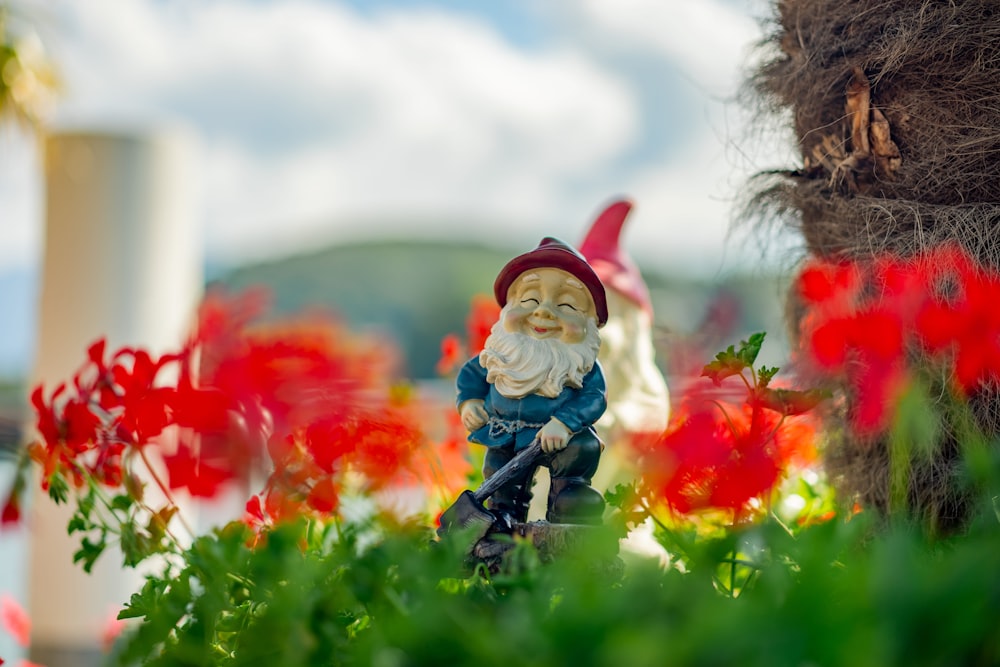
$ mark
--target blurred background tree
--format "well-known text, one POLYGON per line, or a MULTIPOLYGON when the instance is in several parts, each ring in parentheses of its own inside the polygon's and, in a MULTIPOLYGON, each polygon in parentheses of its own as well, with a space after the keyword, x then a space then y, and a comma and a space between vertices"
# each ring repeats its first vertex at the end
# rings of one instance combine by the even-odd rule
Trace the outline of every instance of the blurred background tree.
MULTIPOLYGON (((40 139, 44 131, 45 121, 52 109, 59 87, 59 81, 54 65, 47 56, 29 15, 16 4, 0 1, 0 127, 9 131, 12 124, 15 130, 32 134, 40 139)), ((11 379, 3 379, 0 383, 0 450, 13 449, 19 444, 20 432, 17 422, 23 402, 21 382, 11 379)), ((0 203, 0 220, 4 217, 0 203)))
POLYGON ((51 110, 59 88, 59 80, 54 66, 47 56, 40 38, 27 14, 8 2, 1 2, 0 7, 0 122, 16 121, 32 132, 42 132, 45 119, 51 110))

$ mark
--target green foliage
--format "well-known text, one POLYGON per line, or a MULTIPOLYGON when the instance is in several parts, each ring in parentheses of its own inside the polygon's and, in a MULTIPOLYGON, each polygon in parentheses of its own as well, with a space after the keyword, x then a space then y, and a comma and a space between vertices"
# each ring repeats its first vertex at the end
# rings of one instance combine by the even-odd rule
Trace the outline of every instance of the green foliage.
POLYGON ((531 665, 571 664, 577 667, 631 665, 902 665, 995 664, 1000 656, 1000 571, 994 566, 1000 535, 995 518, 986 516, 963 536, 936 542, 904 522, 887 528, 865 513, 846 519, 841 517, 792 532, 775 520, 702 538, 685 531, 660 530, 659 541, 684 552, 684 570, 634 558, 619 578, 599 568, 599 559, 585 551, 543 565, 529 544, 520 542, 497 575, 466 567, 465 546, 457 538, 434 542, 429 531, 412 525, 383 530, 379 539, 370 540, 374 526, 283 525, 267 534, 266 543, 250 549, 251 532, 237 523, 197 540, 165 577, 150 577, 120 616, 143 619, 119 653, 119 664, 176 665, 531 665))
MULTIPOLYGON (((88 477, 86 488, 76 495, 76 502, 73 513, 67 525, 68 535, 80 534, 80 548, 73 554, 73 563, 80 563, 85 572, 91 572, 93 566, 109 545, 115 545, 120 549, 124 566, 133 567, 152 555, 172 550, 172 540, 167 531, 167 526, 176 510, 176 506, 168 506, 156 512, 144 507, 135 494, 121 493, 108 498, 103 487, 88 477), (151 516, 144 526, 138 519, 147 513, 151 516)), ((65 502, 69 491, 68 483, 60 474, 53 474, 49 479, 49 495, 58 502, 65 502)))
MULTIPOLYGON (((731 512, 724 523, 706 515, 681 521, 655 515, 639 483, 620 485, 605 495, 619 534, 644 521, 655 523, 655 540, 665 549, 666 562, 624 553, 612 564, 602 546, 581 540, 576 550, 544 563, 529 541, 517 538, 497 573, 469 562, 469 544, 459 530, 437 539, 429 527, 399 523, 379 513, 357 520, 304 518, 275 526, 230 524, 184 546, 168 532, 175 505, 157 511, 144 504, 142 486, 128 481, 125 494, 111 495, 91 479, 77 492, 69 532, 81 534, 81 548, 75 557, 88 571, 107 545, 117 542, 129 567, 164 550, 163 571, 151 572, 118 616, 135 622, 114 652, 114 664, 166 666, 325 665, 573 665, 577 667, 631 665, 862 666, 985 665, 1000 663, 1000 570, 994 566, 1000 543, 996 497, 1000 497, 1000 462, 964 413, 953 422, 967 430, 970 487, 979 490, 979 512, 964 534, 944 537, 900 512, 883 519, 869 512, 835 514, 830 489, 807 476, 790 480, 779 495, 798 498, 798 510, 788 514, 762 501, 760 523, 738 523, 731 512)), ((823 394, 770 388, 776 368, 754 368, 764 335, 758 334, 718 355, 705 372, 716 381, 739 374, 755 402, 786 415, 809 409, 823 394)), ((904 455, 920 457, 920 439, 939 435, 921 412, 931 409, 925 390, 907 399, 895 436, 904 455)), ((51 496, 66 500, 67 482, 58 472, 48 479, 51 496)))
MULTIPOLYGON (((750 336, 748 340, 742 341, 738 350, 732 344, 725 350, 717 354, 715 359, 705 366, 702 375, 711 378, 716 385, 720 385, 723 379, 731 376, 740 374, 745 370, 752 369, 760 352, 765 336, 764 332, 759 332, 750 336)), ((773 376, 777 369, 761 368, 761 376, 766 375, 768 380, 773 376)))

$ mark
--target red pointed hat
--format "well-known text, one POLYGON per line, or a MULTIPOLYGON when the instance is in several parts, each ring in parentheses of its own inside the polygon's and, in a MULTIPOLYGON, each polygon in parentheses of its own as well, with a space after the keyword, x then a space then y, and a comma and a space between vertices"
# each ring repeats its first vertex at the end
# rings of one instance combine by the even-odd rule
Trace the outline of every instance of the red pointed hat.
POLYGON ((580 251, 604 284, 609 288, 618 292, 639 306, 645 311, 652 314, 652 306, 648 289, 636 265, 620 245, 620 235, 625 222, 632 208, 631 201, 622 199, 612 203, 596 218, 579 247, 580 251))
POLYGON ((512 259, 502 268, 494 284, 494 293, 498 304, 502 307, 506 305, 509 288, 520 275, 529 270, 543 268, 556 268, 566 271, 579 280, 586 286, 594 302, 599 328, 607 322, 608 313, 605 289, 599 277, 581 254, 563 241, 550 237, 545 237, 536 248, 512 259))

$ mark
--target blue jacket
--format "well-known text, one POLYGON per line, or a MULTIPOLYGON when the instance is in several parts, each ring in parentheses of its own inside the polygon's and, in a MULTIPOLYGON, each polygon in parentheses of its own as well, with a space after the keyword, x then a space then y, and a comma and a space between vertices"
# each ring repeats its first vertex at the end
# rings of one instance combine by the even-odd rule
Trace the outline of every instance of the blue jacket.
POLYGON ((554 399, 532 394, 519 399, 505 397, 486 381, 487 371, 479 362, 478 356, 464 364, 457 377, 458 405, 469 399, 483 399, 485 409, 491 421, 470 434, 468 440, 491 447, 499 447, 515 443, 515 449, 523 449, 532 442, 539 429, 553 417, 561 421, 574 435, 586 429, 596 437, 593 425, 606 410, 606 386, 603 371, 597 362, 583 380, 583 386, 579 389, 567 387, 554 399))

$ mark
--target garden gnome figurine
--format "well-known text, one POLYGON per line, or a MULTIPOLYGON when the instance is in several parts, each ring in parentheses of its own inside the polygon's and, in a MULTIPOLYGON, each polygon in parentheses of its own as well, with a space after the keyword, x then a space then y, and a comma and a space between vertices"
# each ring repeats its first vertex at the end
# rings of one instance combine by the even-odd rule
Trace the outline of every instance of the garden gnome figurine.
POLYGON ((611 445, 624 440, 647 435, 658 436, 666 428, 670 410, 667 384, 655 361, 653 338, 653 311, 649 291, 637 267, 619 242, 622 231, 633 204, 626 200, 616 200, 604 209, 588 230, 578 248, 606 287, 609 315, 607 325, 601 330, 602 345, 599 358, 606 373, 609 401, 608 409, 596 426, 603 441, 611 445))
MULTIPOLYGON (((544 238, 536 248, 512 259, 501 270, 494 284, 494 294, 502 310, 480 355, 467 361, 457 376, 457 406, 471 441, 487 446, 483 473, 487 479, 537 437, 543 450, 538 464, 549 468, 551 480, 546 517, 552 523, 600 524, 604 506, 603 496, 590 485, 598 466, 602 445, 593 426, 606 409, 605 378, 597 358, 601 343, 598 330, 609 318, 605 290, 596 273, 579 252, 558 239, 544 238)), ((536 465, 492 494, 487 507, 504 526, 526 521, 536 465)))

